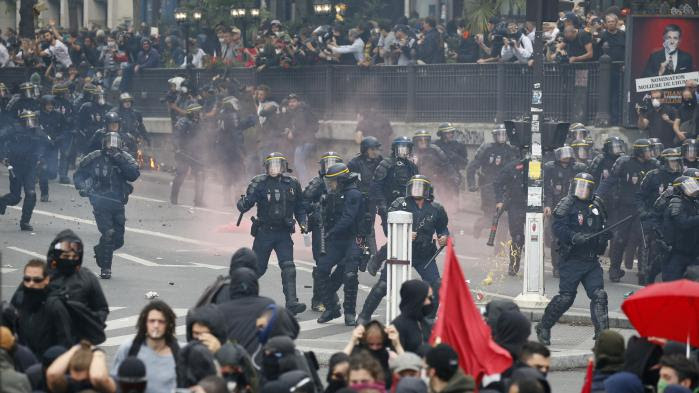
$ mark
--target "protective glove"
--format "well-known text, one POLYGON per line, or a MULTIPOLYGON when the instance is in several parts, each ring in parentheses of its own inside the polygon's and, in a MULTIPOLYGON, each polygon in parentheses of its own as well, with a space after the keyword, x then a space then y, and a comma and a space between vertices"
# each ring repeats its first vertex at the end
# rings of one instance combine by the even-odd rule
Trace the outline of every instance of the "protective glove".
POLYGON ((588 240, 587 236, 585 234, 581 233, 575 233, 573 236, 571 241, 573 245, 581 245, 587 242, 588 240))

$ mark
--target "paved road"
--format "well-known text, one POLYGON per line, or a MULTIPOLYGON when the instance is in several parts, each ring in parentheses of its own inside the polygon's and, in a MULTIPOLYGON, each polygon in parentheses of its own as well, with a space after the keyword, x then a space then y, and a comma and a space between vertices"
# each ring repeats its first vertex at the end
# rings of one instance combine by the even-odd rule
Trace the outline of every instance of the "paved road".
MULTIPOLYGON (((101 281, 111 308, 107 329, 108 339, 104 345, 110 355, 124 339, 131 337, 138 312, 147 301, 143 294, 154 290, 177 311, 177 333, 184 337, 184 316, 205 287, 218 275, 226 274, 230 255, 240 246, 251 246, 252 240, 249 234, 249 220, 245 219, 239 229, 235 227, 236 213, 230 208, 222 208, 221 187, 213 183, 207 190, 207 201, 210 208, 196 208, 184 205, 174 206, 168 203, 170 175, 147 172, 135 183, 135 190, 127 207, 127 226, 125 246, 115 254, 112 280, 101 281)), ((51 202, 37 204, 32 221, 35 232, 20 232, 18 225, 21 206, 8 208, 6 215, 0 218, 0 250, 2 257, 2 298, 9 298, 20 279, 22 266, 30 257, 44 257, 49 243, 57 232, 70 227, 81 236, 86 246, 84 266, 98 271, 91 252, 99 237, 89 203, 85 198, 80 198, 73 187, 53 183, 51 187, 51 202)), ((507 277, 507 262, 503 252, 496 256, 493 249, 484 245, 485 239, 474 239, 471 235, 471 226, 476 217, 473 213, 462 212, 451 216, 450 225, 462 267, 474 290, 483 294, 486 301, 494 296, 508 298, 516 296, 521 289, 521 277, 507 277), (489 275, 493 282, 487 285, 482 282, 489 275)), ((299 316, 302 333, 297 343, 300 347, 313 349, 324 357, 344 346, 351 329, 341 324, 341 318, 323 326, 316 323, 317 314, 309 310, 299 316)), ((294 234, 298 294, 301 300, 310 303, 312 257, 300 234, 294 234)), ((283 304, 280 274, 275 262, 270 262, 271 268, 261 280, 261 293, 283 304)), ((625 293, 637 289, 633 275, 628 275, 621 284, 607 284, 611 312, 618 312, 625 293)), ((365 273, 360 278, 359 308, 375 279, 365 273)), ((581 288, 574 306, 575 311, 588 312, 589 302, 581 288)), ((187 182, 179 199, 184 203, 193 199, 193 185, 187 182)), ((587 343, 592 333, 590 329, 576 332, 576 345, 587 343)), ((557 280, 552 277, 547 266, 546 284, 550 297, 557 287, 557 280)), ((7 173, 3 168, 0 172, 0 194, 9 190, 7 173)), ((554 340, 567 341, 567 333, 563 328, 554 330, 554 340)), ((384 310, 383 305, 376 313, 381 316, 384 310)))

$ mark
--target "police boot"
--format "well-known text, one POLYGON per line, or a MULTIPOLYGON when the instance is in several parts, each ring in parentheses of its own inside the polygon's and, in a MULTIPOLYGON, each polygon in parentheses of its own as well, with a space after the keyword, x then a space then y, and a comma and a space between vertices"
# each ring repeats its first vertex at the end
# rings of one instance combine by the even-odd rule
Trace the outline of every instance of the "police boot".
POLYGON ((510 261, 508 270, 508 274, 511 276, 515 276, 518 272, 520 267, 520 255, 519 251, 515 248, 511 248, 509 259, 510 261))
POLYGON ((34 230, 32 225, 31 225, 27 222, 22 222, 21 220, 20 225, 20 230, 23 231, 32 231, 34 230))
POLYGON ((343 306, 346 326, 356 326, 356 306, 358 287, 358 276, 357 272, 345 272, 343 283, 344 285, 344 297, 343 306))
POLYGON ((608 297, 606 292, 603 288, 598 288, 593 293, 590 305, 591 317, 595 330, 594 340, 596 339, 603 330, 609 329, 608 308, 608 297))
POLYGON ((205 180, 203 172, 199 172, 194 174, 195 178, 195 191, 194 206, 199 207, 205 207, 204 198, 204 192, 205 180))
POLYGON ((6 211, 6 205, 4 203, 0 202, 0 215, 4 215, 6 211))
POLYGON ((322 312, 326 309, 322 303, 321 295, 319 291, 318 276, 316 267, 314 267, 312 271, 313 287, 313 292, 311 302, 311 310, 318 312, 322 312))
POLYGON ((22 208, 22 212, 20 222, 20 229, 23 231, 33 231, 33 227, 28 223, 31 219, 32 213, 34 208, 36 204, 36 192, 31 191, 26 193, 22 208))
POLYGON ((537 336, 537 340, 542 344, 547 346, 551 344, 550 341, 550 328, 544 328, 541 323, 538 323, 535 327, 536 334, 537 336))
POLYGON ((376 309, 379 305, 382 299, 386 296, 387 290, 387 286, 386 282, 381 280, 373 286, 365 301, 361 311, 357 320, 357 324, 366 325, 372 319, 372 315, 376 309))
POLYGON ((178 203, 178 198, 180 190, 184 182, 184 176, 178 175, 180 174, 176 174, 173 180, 172 185, 170 197, 170 200, 171 204, 177 205, 178 203))
POLYGON ((306 305, 299 302, 296 293, 296 273, 295 266, 293 261, 285 261, 280 263, 283 291, 286 303, 286 308, 295 315, 302 313, 306 310, 306 305))
POLYGON ((63 177, 60 177, 59 182, 61 184, 69 184, 71 183, 69 177, 65 176, 61 176, 63 177))
POLYGON ((325 306, 325 310, 317 320, 318 323, 326 323, 334 319, 339 318, 342 314, 338 302, 334 300, 336 295, 332 289, 332 284, 330 279, 330 275, 319 272, 318 271, 319 278, 318 283, 320 292, 325 306))
POLYGON ((382 266, 384 262, 387 257, 387 245, 383 245, 377 252, 371 256, 369 261, 367 265, 367 271, 370 275, 375 276, 382 266))

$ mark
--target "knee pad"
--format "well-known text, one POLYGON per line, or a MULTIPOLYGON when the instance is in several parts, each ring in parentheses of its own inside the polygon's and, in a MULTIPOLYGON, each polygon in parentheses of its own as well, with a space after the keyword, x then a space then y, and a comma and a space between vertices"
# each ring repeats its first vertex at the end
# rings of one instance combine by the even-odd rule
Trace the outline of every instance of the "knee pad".
POLYGON ((600 289, 595 290, 592 295, 592 302, 599 304, 607 305, 608 303, 608 296, 605 290, 600 288, 600 289))
POLYGON ((28 191, 30 192, 26 192, 25 197, 26 200, 29 201, 35 201, 36 199, 36 192, 34 191, 28 191))
POLYGON ((106 230, 103 236, 105 241, 109 242, 113 242, 114 241, 115 233, 116 233, 114 229, 110 229, 106 230))
POLYGON ((576 294, 572 293, 563 292, 558 295, 561 303, 567 307, 565 308, 568 308, 572 306, 575 300, 576 294))
POLYGON ((283 262, 279 262, 280 269, 284 270, 291 269, 295 269, 295 265, 293 261, 281 261, 283 262))
POLYGON ((358 274, 355 272, 345 272, 343 279, 345 284, 358 284, 358 274))

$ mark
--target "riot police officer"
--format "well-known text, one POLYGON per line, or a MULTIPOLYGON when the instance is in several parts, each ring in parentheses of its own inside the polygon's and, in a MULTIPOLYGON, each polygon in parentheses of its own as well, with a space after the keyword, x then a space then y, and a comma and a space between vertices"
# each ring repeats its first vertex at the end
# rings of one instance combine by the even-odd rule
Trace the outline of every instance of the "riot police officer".
POLYGON ((468 152, 466 144, 456 139, 457 129, 450 123, 441 123, 438 127, 437 134, 440 139, 433 144, 438 147, 445 153, 448 160, 451 164, 453 168, 459 172, 466 169, 468 162, 468 152))
POLYGON ((203 206, 205 174, 205 166, 203 160, 203 141, 205 136, 200 124, 203 106, 194 103, 187 106, 186 111, 186 116, 180 118, 175 125, 173 134, 174 140, 176 168, 171 191, 170 200, 172 204, 178 204, 179 192, 190 168, 195 180, 195 189, 194 206, 203 206))
POLYGON ((96 130, 89 142, 89 151, 99 150, 101 148, 104 137, 107 133, 114 132, 120 134, 122 142, 122 148, 133 157, 136 158, 138 151, 138 144, 137 139, 123 128, 123 120, 118 113, 114 111, 110 111, 105 114, 104 119, 104 127, 96 130))
POLYGON ((697 167, 697 153, 699 146, 699 142, 695 139, 687 139, 683 141, 681 147, 681 151, 683 158, 685 167, 697 167))
POLYGON ((696 177, 680 176, 673 183, 674 194, 671 198, 664 214, 668 234, 668 238, 671 248, 669 260, 662 268, 662 278, 664 282, 677 280, 683 277, 688 266, 699 264, 699 225, 699 182, 696 177))
POLYGON ((34 84, 28 80, 27 82, 21 83, 19 87, 20 93, 12 97, 9 101, 6 110, 16 119, 20 119, 21 114, 28 112, 37 112, 40 108, 34 84))
POLYGON ((527 191, 526 183, 528 167, 528 158, 508 163, 500 172, 494 184, 495 206, 496 211, 506 209, 508 214, 508 222, 511 239, 509 247, 509 263, 508 274, 512 276, 516 275, 519 270, 521 257, 524 245, 524 227, 526 215, 527 191))
POLYGON ((590 136, 590 131, 581 123, 573 123, 569 128, 569 130, 566 141, 566 144, 570 145, 573 141, 580 140, 587 140, 590 136))
POLYGON ((492 132, 493 142, 487 142, 482 144, 476 152, 473 161, 470 162, 467 168, 467 183, 469 191, 474 192, 480 190, 481 208, 483 215, 474 224, 474 236, 478 238, 482 230, 490 225, 490 220, 495 212, 494 189, 494 184, 495 180, 504 166, 519 157, 519 153, 517 149, 507 143, 507 132, 504 125, 499 125, 492 132), (476 183, 476 174, 478 174, 478 179, 476 183))
POLYGON ((235 180, 239 179, 241 174, 246 174, 244 146, 244 131, 249 128, 254 126, 256 121, 254 116, 242 119, 239 112, 240 108, 239 101, 234 95, 223 98, 221 108, 217 115, 218 130, 216 138, 216 145, 218 149, 219 161, 223 186, 224 204, 229 205, 233 204, 230 190, 235 180))
POLYGON ((639 285, 643 285, 653 283, 663 263, 664 255, 661 245, 662 236, 660 235, 662 218, 662 212, 657 212, 654 207, 655 202, 666 189, 671 186, 674 180, 681 175, 683 168, 683 160, 679 148, 664 149, 659 158, 660 167, 649 172, 644 177, 636 194, 636 202, 639 211, 643 240, 643 249, 639 261, 639 272, 638 277, 639 285))
POLYGON ((322 295, 319 288, 321 284, 318 283, 318 266, 321 255, 321 239, 327 229, 322 225, 321 210, 321 200, 327 192, 323 178, 328 168, 337 163, 342 163, 343 159, 337 152, 330 151, 323 154, 319 160, 320 168, 317 176, 311 179, 308 185, 303 191, 303 198, 304 208, 307 213, 308 221, 308 228, 311 233, 311 245, 313 258, 316 264, 312 271, 313 285, 313 293, 311 301, 311 310, 321 312, 326 309, 322 303, 322 295))
MULTIPOLYGON (((597 193, 604 200, 611 200, 616 197, 618 201, 616 207, 616 215, 617 221, 629 216, 638 214, 635 196, 642 181, 646 174, 657 167, 657 161, 652 158, 651 145, 649 139, 640 139, 633 142, 633 156, 624 155, 618 158, 613 167, 610 176, 602 181, 597 193)), ((642 242, 639 217, 628 221, 617 228, 609 253, 610 259, 609 277, 612 282, 618 282, 625 273, 621 268, 621 263, 628 244, 633 252, 642 242)), ((633 260, 633 255, 627 255, 628 259, 633 260)))
POLYGON ((420 167, 420 173, 430 178, 437 188, 442 190, 444 196, 442 199, 443 203, 448 196, 449 199, 457 197, 458 184, 460 183, 461 175, 453 166, 442 149, 431 142, 431 133, 426 130, 419 130, 414 133, 413 140, 414 149, 413 153, 414 161, 420 167))
POLYGON ((659 138, 649 138, 649 141, 651 145, 651 154, 652 158, 657 159, 662 153, 662 152, 665 148, 663 144, 660 140, 659 138))
MULTIPOLYGON (((555 157, 555 161, 550 161, 544 164, 544 213, 546 217, 550 217, 554 207, 568 194, 569 187, 572 180, 576 173, 580 173, 586 169, 585 165, 575 161, 576 157, 573 146, 564 146, 554 150, 555 157)), ((552 235, 550 227, 550 220, 547 220, 545 233, 547 242, 550 247, 553 276, 558 278, 559 266, 559 257, 555 239, 552 235)))
POLYGON ((62 184, 69 184, 70 180, 68 176, 68 169, 75 157, 71 156, 75 129, 74 107, 70 98, 70 91, 67 83, 55 84, 52 88, 52 93, 54 96, 54 110, 62 115, 64 120, 65 129, 63 133, 61 143, 59 143, 59 163, 58 168, 59 182, 62 184))
POLYGON ((418 166, 411 159, 413 148, 413 143, 410 138, 404 136, 394 139, 391 146, 391 156, 383 159, 376 168, 372 185, 371 186, 371 195, 377 207, 377 211, 382 220, 383 232, 387 234, 387 216, 388 208, 395 199, 403 195, 406 184, 410 178, 418 173, 418 166))
POLYGON ((104 118, 109 109, 105 100, 104 94, 100 87, 89 84, 83 87, 83 93, 86 101, 79 107, 77 117, 77 130, 76 139, 74 145, 77 150, 75 153, 85 155, 91 152, 90 142, 95 132, 104 126, 104 118))
MULTIPOLYGON (((406 186, 405 196, 395 200, 391 206, 390 211, 404 211, 412 213, 413 224, 412 241, 412 265, 423 280, 428 282, 433 290, 433 298, 434 310, 430 318, 434 318, 438 308, 439 298, 438 298, 441 281, 436 261, 430 261, 437 251, 433 237, 437 236, 437 243, 440 247, 445 246, 449 235, 448 224, 448 217, 442 205, 434 201, 432 185, 429 179, 421 175, 417 175, 412 177, 406 186)), ((374 285, 366 299, 358 319, 357 324, 365 324, 372 319, 371 316, 387 292, 387 269, 384 264, 379 281, 374 285)))
MULTIPOLYGON (((589 171, 597 184, 601 184, 601 181, 609 177, 612 168, 616 160, 625 153, 624 148, 624 143, 619 137, 611 136, 606 139, 603 146, 602 153, 596 155, 590 164, 589 171)), ((611 201, 606 201, 608 209, 612 210, 611 201)))
POLYGON ((59 167, 59 153, 66 154, 69 147, 70 137, 64 115, 55 110, 55 98, 51 95, 46 95, 41 98, 41 110, 38 115, 38 122, 43 132, 47 135, 49 140, 42 156, 39 174, 39 182, 41 195, 40 200, 47 203, 49 199, 49 188, 48 181, 56 178, 59 167))
POLYGON ((96 263, 101 269, 100 278, 105 279, 111 278, 113 252, 123 246, 124 242, 125 220, 125 206, 134 187, 129 183, 135 181, 140 175, 139 167, 134 158, 122 149, 123 143, 121 135, 116 132, 108 132, 103 138, 101 149, 92 152, 81 159, 73 176, 76 189, 82 197, 88 197, 93 209, 94 217, 101 235, 99 242, 94 248, 96 263))
POLYGON ((286 308, 294 314, 302 313, 306 308, 305 304, 299 302, 296 293, 296 271, 293 256, 293 243, 290 236, 295 230, 297 220, 302 233, 307 233, 307 220, 303 205, 301 186, 296 178, 288 174, 288 160, 280 153, 275 152, 269 154, 264 161, 264 165, 266 172, 253 178, 245 193, 237 203, 238 210, 242 213, 246 212, 256 205, 258 217, 253 222, 251 233, 254 238, 253 249, 257 256, 258 262, 258 269, 257 274, 261 277, 266 272, 270 255, 274 249, 281 271, 282 284, 286 302, 286 308))
POLYGON ((356 238, 363 232, 359 227, 362 223, 366 206, 361 193, 357 187, 358 174, 351 174, 348 168, 344 163, 336 163, 326 169, 323 179, 327 193, 321 200, 321 218, 324 229, 322 235, 326 244, 321 251, 317 270, 319 290, 325 306, 325 310, 318 319, 318 323, 325 323, 341 316, 340 308, 335 297, 335 289, 330 279, 331 271, 335 266, 343 272, 342 281, 344 289, 344 298, 343 305, 345 321, 345 325, 353 327, 356 323, 356 303, 358 287, 358 265, 361 252, 356 238))
POLYGON ((121 124, 122 134, 127 133, 135 139, 136 149, 140 141, 144 141, 150 145, 150 139, 144 123, 142 114, 133 108, 133 97, 128 92, 124 92, 119 97, 119 106, 112 109, 112 111, 118 113, 121 119, 121 124))
POLYGON ((579 168, 583 167, 586 172, 591 159, 591 145, 587 141, 583 139, 575 140, 569 144, 573 151, 574 155, 574 161, 579 168))
POLYGON ((536 325, 537 338, 542 344, 550 345, 550 330, 562 315, 572 306, 576 296, 578 285, 582 284, 590 300, 590 311, 596 338, 602 330, 609 329, 607 293, 604 289, 603 272, 598 256, 603 254, 611 237, 611 231, 600 233, 606 225, 606 211, 602 199, 594 195, 594 181, 591 175, 585 172, 576 174, 570 185, 569 194, 560 201, 553 212, 553 231, 558 240, 561 254, 559 292, 547 306, 540 323, 536 325))
POLYGON ((4 214, 7 206, 13 206, 21 202, 21 191, 25 192, 20 223, 20 230, 25 231, 32 231, 33 227, 29 224, 36 202, 36 196, 35 187, 38 164, 48 141, 47 136, 40 131, 36 112, 26 111, 20 115, 20 125, 9 129, 5 135, 0 136, 0 157, 9 170, 10 184, 10 192, 0 197, 0 215, 4 214))

